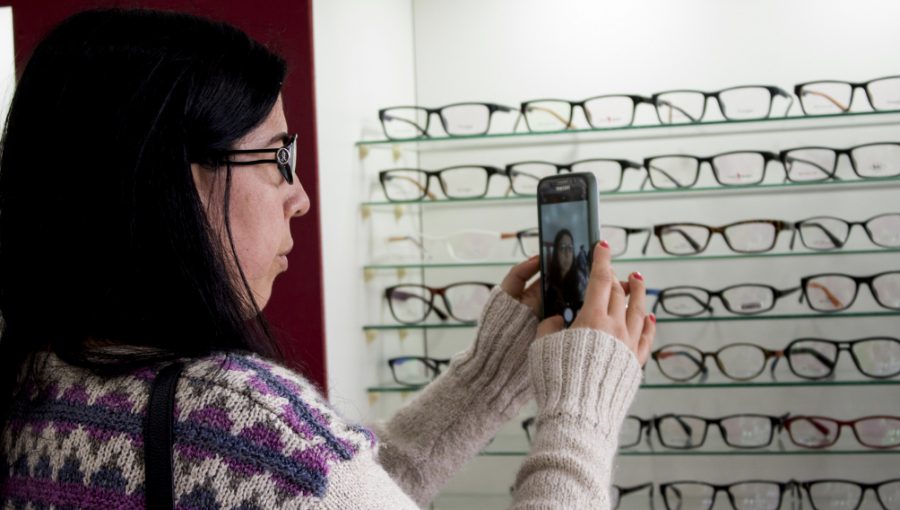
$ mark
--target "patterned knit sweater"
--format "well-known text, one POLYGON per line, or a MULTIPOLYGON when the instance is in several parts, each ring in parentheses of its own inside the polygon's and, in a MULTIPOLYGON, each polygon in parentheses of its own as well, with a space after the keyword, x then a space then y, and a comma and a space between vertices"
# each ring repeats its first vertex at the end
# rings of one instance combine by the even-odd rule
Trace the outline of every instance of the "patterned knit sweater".
MULTIPOLYGON (((534 341, 536 322, 530 310, 497 289, 490 298, 474 345, 453 359, 450 369, 386 423, 376 424, 376 434, 339 416, 306 380, 291 371, 252 356, 222 354, 188 362, 176 388, 173 456, 176 506, 179 510, 324 509, 413 509, 428 503, 454 474, 485 445, 502 423, 516 416, 526 402, 536 396, 539 408, 535 446, 519 472, 514 490, 514 508, 609 508, 608 489, 618 430, 639 383, 640 369, 634 356, 617 340, 597 331, 571 330, 534 341)), ((102 378, 48 355, 37 380, 28 379, 23 397, 15 403, 0 459, 0 509, 144 509, 143 429, 149 392, 158 370, 145 368, 126 376, 102 378)))

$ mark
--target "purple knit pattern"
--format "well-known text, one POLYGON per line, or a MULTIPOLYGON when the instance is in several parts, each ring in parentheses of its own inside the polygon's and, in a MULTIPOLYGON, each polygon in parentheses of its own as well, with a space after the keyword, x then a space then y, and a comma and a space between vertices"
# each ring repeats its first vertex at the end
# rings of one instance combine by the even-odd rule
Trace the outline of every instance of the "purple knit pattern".
MULTIPOLYGON (((336 463, 349 461, 362 450, 376 447, 374 436, 368 429, 343 421, 305 380, 288 370, 249 356, 220 355, 187 363, 176 393, 174 440, 174 468, 176 488, 176 508, 206 510, 303 507, 327 495, 329 469, 336 463)), ((46 380, 27 381, 11 418, 5 449, 0 452, 0 508, 144 509, 143 430, 149 393, 157 371, 144 368, 124 377, 101 378, 84 370, 68 366, 51 355, 53 367, 39 376, 46 380)))

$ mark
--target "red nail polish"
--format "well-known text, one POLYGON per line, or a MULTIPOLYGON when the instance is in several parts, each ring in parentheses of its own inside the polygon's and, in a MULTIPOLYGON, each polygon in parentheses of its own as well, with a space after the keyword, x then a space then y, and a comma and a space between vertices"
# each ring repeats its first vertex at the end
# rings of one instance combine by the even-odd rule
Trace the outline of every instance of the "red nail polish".
POLYGON ((609 244, 604 240, 602 240, 599 244, 605 248, 609 249, 609 244))
POLYGON ((634 278, 638 280, 643 281, 643 279, 642 275, 638 272, 637 271, 633 273, 634 278))
POLYGON ((527 260, 530 261, 537 259, 539 256, 539 255, 535 255, 531 257, 527 260))
POLYGON ((650 315, 651 316, 649 316, 651 320, 655 325, 656 323, 656 319, 654 315, 650 315))

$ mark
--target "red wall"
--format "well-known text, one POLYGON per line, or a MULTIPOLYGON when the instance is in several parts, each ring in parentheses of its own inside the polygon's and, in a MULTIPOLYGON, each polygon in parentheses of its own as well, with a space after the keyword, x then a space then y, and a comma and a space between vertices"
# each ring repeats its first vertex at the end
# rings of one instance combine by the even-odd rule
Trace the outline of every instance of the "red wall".
POLYGON ((273 295, 265 312, 283 341, 293 366, 327 391, 321 244, 314 85, 311 0, 267 0, 263 2, 248 0, 154 0, 132 1, 98 0, 0 0, 3 5, 12 5, 17 71, 21 72, 34 45, 60 21, 76 11, 96 7, 143 7, 176 10, 204 16, 234 24, 285 56, 290 64, 291 72, 283 91, 284 107, 290 130, 298 134, 298 176, 310 198, 312 206, 307 216, 292 221, 292 233, 296 248, 288 255, 290 270, 276 279, 273 295))

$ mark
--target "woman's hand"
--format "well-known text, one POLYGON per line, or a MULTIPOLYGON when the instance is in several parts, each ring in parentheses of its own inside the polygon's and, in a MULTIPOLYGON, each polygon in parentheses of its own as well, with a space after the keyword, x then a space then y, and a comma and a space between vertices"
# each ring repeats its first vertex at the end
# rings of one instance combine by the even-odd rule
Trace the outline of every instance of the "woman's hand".
POLYGON ((540 319, 542 314, 541 305, 541 287, 539 279, 526 287, 527 282, 538 273, 540 266, 539 256, 536 255, 525 261, 515 265, 504 279, 500 285, 501 289, 510 296, 529 307, 534 311, 536 317, 540 319))

